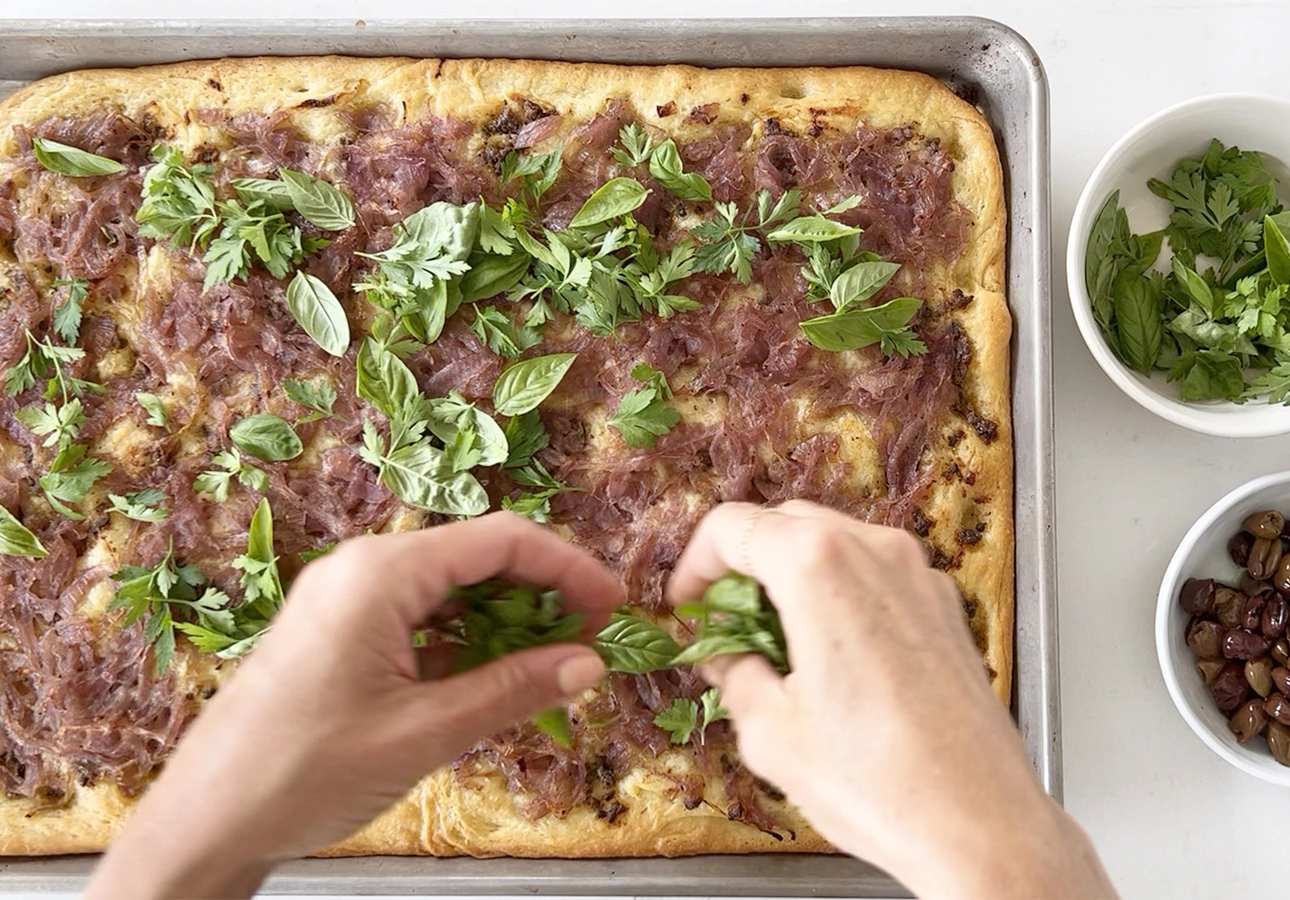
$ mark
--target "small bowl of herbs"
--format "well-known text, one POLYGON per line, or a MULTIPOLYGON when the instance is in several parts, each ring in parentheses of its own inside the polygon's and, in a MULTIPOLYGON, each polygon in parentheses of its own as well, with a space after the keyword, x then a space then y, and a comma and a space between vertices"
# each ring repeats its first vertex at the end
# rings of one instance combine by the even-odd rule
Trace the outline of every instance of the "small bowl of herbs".
POLYGON ((1100 366, 1121 389, 1141 405, 1168 420, 1200 432, 1229 437, 1256 437, 1290 432, 1290 208, 1290 100, 1254 95, 1213 95, 1178 104, 1144 121, 1109 149, 1084 188, 1072 221, 1067 258, 1067 277, 1073 312, 1083 337, 1100 366))

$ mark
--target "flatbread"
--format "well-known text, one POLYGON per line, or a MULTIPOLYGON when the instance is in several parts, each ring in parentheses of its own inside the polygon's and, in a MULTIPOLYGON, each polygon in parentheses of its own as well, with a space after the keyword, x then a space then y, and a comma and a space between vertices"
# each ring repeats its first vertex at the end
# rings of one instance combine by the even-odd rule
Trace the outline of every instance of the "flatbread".
MULTIPOLYGON (((564 117, 555 140, 603 111, 607 99, 623 99, 641 124, 663 130, 684 145, 723 125, 746 125, 754 142, 772 120, 789 132, 854 131, 858 123, 881 130, 910 126, 923 138, 935 140, 953 162, 952 196, 966 212, 965 250, 926 275, 943 298, 957 290, 973 300, 950 313, 971 348, 959 396, 971 413, 941 409, 920 470, 934 472, 917 528, 935 565, 947 569, 963 589, 967 614, 998 697, 1009 702, 1013 613, 1012 452, 1009 363, 1010 319, 1003 293, 1005 216, 1000 162, 991 131, 981 114, 935 79, 920 73, 861 68, 741 69, 706 70, 683 66, 639 67, 530 61, 319 58, 232 59, 135 69, 78 71, 42 80, 21 90, 0 105, 0 182, 13 177, 17 207, 58 200, 24 197, 18 125, 36 127, 50 119, 122 113, 192 155, 213 148, 216 158, 233 148, 224 123, 239 116, 275 116, 314 144, 334 147, 353 136, 356 120, 379 106, 399 124, 440 117, 484 125, 509 98, 533 98, 564 117), (683 114, 716 104, 711 117, 683 114)), ((691 752, 678 748, 618 781, 625 812, 609 820, 585 806, 566 815, 526 819, 499 773, 459 780, 449 768, 431 774, 378 820, 322 855, 400 854, 550 856, 639 856, 762 851, 828 851, 828 845, 784 801, 765 801, 785 827, 773 835, 728 818, 720 781, 708 784, 703 805, 687 810, 676 799, 675 782, 659 773, 683 774, 694 767, 691 752)), ((131 801, 109 782, 77 787, 67 806, 31 813, 32 800, 0 798, 0 854, 90 853, 106 846, 129 812, 131 801)), ((165 292, 175 276, 169 250, 146 241, 148 248, 124 276, 124 291, 109 303, 94 299, 90 311, 111 317, 128 345, 146 292, 165 292)), ((875 439, 856 416, 819 421, 803 416, 804 435, 827 429, 842 437, 839 458, 854 470, 851 491, 882 490, 875 439)), ((136 422, 116 426, 93 447, 95 454, 127 470, 144 468, 152 435, 136 422)), ((623 451, 605 423, 612 410, 585 410, 590 465, 612 466, 623 451)), ((129 526, 116 521, 98 532, 81 564, 115 568, 132 561, 117 554, 129 526)), ((195 694, 230 672, 181 645, 177 677, 195 694)), ((199 380, 172 379, 168 403, 202 404, 212 396, 199 380)), ((104 616, 112 587, 104 581, 88 593, 76 612, 96 620, 104 616)), ((687 422, 721 415, 721 405, 695 398, 677 402, 687 422)), ((0 472, 16 470, 26 452, 0 430, 0 472)), ((127 352, 98 360, 97 376, 105 380, 129 370, 134 361, 127 352)), ((12 287, 20 268, 11 247, 0 245, 0 288, 12 287)), ((385 525, 391 530, 421 526, 425 516, 405 507, 385 525)), ((300 463, 316 460, 329 444, 325 432, 313 441, 300 463)), ((49 291, 50 272, 24 271, 38 290, 49 291)), ((103 505, 106 498, 92 492, 87 505, 103 505)), ((180 452, 206 452, 192 440, 180 452)), ((0 327, 8 312, 0 293, 0 327)), ((486 137, 481 130, 474 139, 483 151, 486 137)), ((41 503, 38 489, 25 502, 41 503)))

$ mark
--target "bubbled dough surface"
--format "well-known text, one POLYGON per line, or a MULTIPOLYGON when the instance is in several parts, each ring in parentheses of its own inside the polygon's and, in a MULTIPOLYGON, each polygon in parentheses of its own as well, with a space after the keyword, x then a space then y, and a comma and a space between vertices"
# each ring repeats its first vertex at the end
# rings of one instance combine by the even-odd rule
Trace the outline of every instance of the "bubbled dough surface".
MULTIPOLYGON (((940 422, 941 437, 967 432, 954 448, 939 440, 927 464, 944 471, 953 461, 974 479, 938 478, 924 511, 933 522, 929 540, 953 554, 958 528, 986 522, 980 543, 965 549, 952 575, 977 606, 972 623, 1001 701, 1009 700, 1013 607, 1012 458, 1009 357, 1011 322, 1003 294, 1005 217, 1001 169, 992 134, 982 116, 933 78, 919 73, 857 68, 703 70, 684 66, 636 67, 527 61, 316 58, 200 61, 134 70, 77 71, 36 82, 0 104, 0 176, 14 164, 13 124, 113 110, 159 126, 170 141, 190 150, 200 145, 232 146, 218 124, 197 123, 190 110, 215 108, 230 116, 288 110, 292 123, 319 144, 337 141, 347 130, 338 113, 383 104, 399 112, 397 124, 432 114, 486 122, 507 96, 537 99, 563 113, 562 132, 600 112, 607 98, 624 97, 644 123, 660 127, 682 141, 702 137, 708 126, 683 121, 689 108, 717 102, 716 122, 746 122, 758 134, 763 119, 774 116, 789 130, 806 129, 814 120, 849 131, 859 119, 878 129, 911 124, 924 136, 937 138, 956 164, 952 189, 973 220, 966 252, 936 279, 947 295, 956 287, 976 300, 955 314, 974 346, 965 394, 981 415, 998 424, 998 438, 987 445, 948 410, 940 422), (660 119, 655 107, 673 101, 678 113, 660 119)), ((323 855, 400 854, 554 856, 637 856, 760 851, 826 851, 829 845, 790 806, 778 804, 797 839, 780 841, 725 817, 722 785, 709 784, 707 803, 689 812, 673 797, 672 783, 640 767, 618 784, 625 810, 611 826, 584 807, 565 817, 529 821, 520 814, 501 776, 476 777, 463 787, 446 767, 430 775, 381 817, 323 855)), ((88 853, 105 847, 127 816, 132 803, 110 784, 79 788, 70 807, 25 818, 26 801, 0 799, 0 854, 88 853)), ((858 490, 883 490, 874 438, 856 416, 844 413, 829 421, 801 421, 803 438, 824 429, 838 432, 858 490)), ((192 685, 211 684, 228 670, 180 649, 180 678, 192 685)), ((127 461, 144 437, 124 425, 92 451, 115 462, 127 461)), ((132 279, 166 280, 166 257, 155 248, 132 279)), ((116 565, 111 529, 104 530, 85 563, 116 565)), ((194 401, 203 388, 193 380, 172 378, 170 402, 194 401)), ((693 763, 684 752, 675 750, 655 763, 682 773, 693 763)), ((720 404, 695 403, 685 414, 696 419, 721 414, 720 404)), ((108 598, 102 587, 87 600, 85 613, 100 613, 108 598)), ((129 302, 114 307, 123 333, 131 331, 129 302)), ((590 452, 612 454, 613 441, 592 439, 590 452)), ((420 517, 405 513, 394 527, 415 527, 420 517)), ((0 445, 0 464, 17 449, 0 445)), ((323 174, 336 160, 328 154, 323 174)))

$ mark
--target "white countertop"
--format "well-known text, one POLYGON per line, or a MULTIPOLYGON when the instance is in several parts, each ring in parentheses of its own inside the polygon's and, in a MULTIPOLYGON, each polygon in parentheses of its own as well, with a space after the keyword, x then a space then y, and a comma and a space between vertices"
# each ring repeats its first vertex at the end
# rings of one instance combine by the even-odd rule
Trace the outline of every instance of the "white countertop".
MULTIPOLYGON (((1097 368, 1077 333, 1065 293, 1064 254, 1069 222, 1079 191, 1102 154, 1119 136, 1153 111, 1200 94, 1228 91, 1290 94, 1283 47, 1290 30, 1290 1, 1036 0, 908 0, 896 5, 830 0, 788 4, 759 0, 670 0, 614 5, 586 0, 494 0, 486 5, 449 8, 447 14, 505 17, 712 16, 934 14, 987 16, 1013 27, 1032 43, 1047 70, 1051 90, 1053 279, 1062 711, 1066 804, 1095 840, 1117 885, 1128 896, 1202 897, 1284 895, 1286 875, 1282 847, 1287 831, 1290 791, 1265 785, 1223 763, 1192 734, 1168 700, 1157 666, 1152 633, 1154 604, 1160 576, 1177 542, 1196 517, 1225 491, 1256 475, 1290 467, 1290 438, 1235 441, 1199 436, 1154 418, 1123 396, 1097 368)), ((173 18, 201 15, 229 18, 280 16, 372 19, 433 15, 437 4, 423 0, 226 0, 202 7, 159 0, 0 0, 0 16, 173 18)))

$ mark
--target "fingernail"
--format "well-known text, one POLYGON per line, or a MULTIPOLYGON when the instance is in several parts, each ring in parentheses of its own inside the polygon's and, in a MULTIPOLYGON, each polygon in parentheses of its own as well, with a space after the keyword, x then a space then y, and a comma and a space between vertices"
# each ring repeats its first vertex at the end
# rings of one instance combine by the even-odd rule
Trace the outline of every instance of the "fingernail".
POLYGON ((572 696, 594 685, 604 674, 604 664, 597 655, 581 653, 560 664, 557 670, 557 682, 562 692, 566 695, 572 696))

